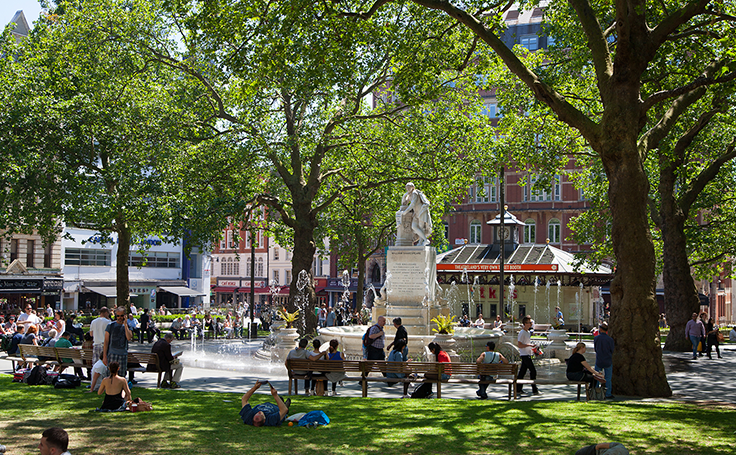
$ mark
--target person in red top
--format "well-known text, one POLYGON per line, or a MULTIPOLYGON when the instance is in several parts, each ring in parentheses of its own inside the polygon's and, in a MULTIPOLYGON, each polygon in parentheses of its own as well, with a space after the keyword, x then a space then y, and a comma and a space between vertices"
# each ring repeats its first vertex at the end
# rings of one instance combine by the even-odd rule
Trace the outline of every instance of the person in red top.
MULTIPOLYGON (((428 345, 428 349, 436 356, 436 361, 442 363, 451 363, 451 359, 447 353, 441 349, 441 347, 438 343, 432 342, 428 345)), ((452 366, 448 365, 444 367, 444 371, 440 379, 445 380, 449 379, 452 373, 451 367, 452 366)), ((425 377, 431 378, 436 378, 436 375, 427 374, 425 377)))

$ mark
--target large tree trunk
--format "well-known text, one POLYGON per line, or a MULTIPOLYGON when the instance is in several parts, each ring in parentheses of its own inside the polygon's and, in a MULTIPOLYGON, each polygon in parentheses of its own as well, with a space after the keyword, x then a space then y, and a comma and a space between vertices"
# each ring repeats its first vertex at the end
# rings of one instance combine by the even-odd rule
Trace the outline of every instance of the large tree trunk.
POLYGON ((121 217, 117 217, 115 223, 118 236, 118 248, 116 256, 117 263, 116 270, 116 284, 117 306, 123 306, 127 309, 130 305, 129 288, 129 266, 128 268, 131 234, 126 221, 121 217))
POLYGON ((663 241, 663 274, 665 309, 667 319, 670 329, 665 345, 665 350, 676 351, 690 351, 692 347, 690 342, 685 336, 685 327, 693 312, 699 312, 699 300, 696 288, 691 274, 690 265, 687 254, 687 238, 685 232, 685 223, 690 211, 681 207, 676 198, 675 177, 676 166, 661 163, 659 191, 660 195, 660 207, 659 220, 663 241))
POLYGON ((303 308, 299 308, 301 322, 295 325, 303 336, 314 332, 317 327, 318 320, 314 313, 316 302, 316 296, 312 271, 312 265, 316 248, 314 238, 315 222, 310 203, 302 202, 295 204, 295 215, 296 221, 294 229, 294 248, 292 260, 292 278, 290 286, 288 310, 293 312, 296 307, 296 298, 298 294, 297 282, 300 271, 305 270, 310 278, 305 291, 307 295, 307 301, 303 308))
POLYGON ((692 351, 692 345, 685 335, 685 327, 692 314, 699 312, 699 297, 692 276, 686 250, 686 239, 683 220, 664 220, 662 229, 663 241, 663 271, 664 293, 666 316, 670 329, 663 349, 673 351, 692 351))
POLYGON ((629 124, 636 115, 622 110, 621 114, 608 119, 607 135, 601 141, 602 157, 609 182, 608 195, 613 219, 612 228, 612 237, 617 266, 611 289, 612 304, 610 332, 615 341, 615 351, 613 361, 613 393, 635 396, 671 396, 671 391, 665 375, 657 323, 658 313, 654 295, 655 254, 649 230, 647 204, 649 184, 641 162, 636 143, 637 128, 629 124))

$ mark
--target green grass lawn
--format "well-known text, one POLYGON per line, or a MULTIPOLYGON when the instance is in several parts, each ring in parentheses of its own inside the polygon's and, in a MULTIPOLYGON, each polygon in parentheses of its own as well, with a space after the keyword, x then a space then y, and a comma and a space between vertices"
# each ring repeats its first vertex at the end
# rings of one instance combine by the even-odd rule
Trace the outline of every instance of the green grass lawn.
MULTIPOLYGON (((153 403, 155 411, 144 413, 90 413, 103 400, 95 394, 84 393, 82 389, 56 390, 51 387, 11 383, 10 376, 0 375, 0 444, 6 445, 8 454, 36 454, 41 431, 50 426, 61 426, 70 433, 70 451, 74 454, 224 454, 246 453, 289 454, 461 454, 573 454, 579 447, 596 442, 616 441, 625 444, 633 454, 731 454, 736 436, 736 409, 732 406, 675 403, 657 404, 637 402, 513 402, 454 400, 421 400, 295 397, 291 412, 321 409, 333 420, 330 425, 316 429, 286 426, 258 428, 243 425, 239 419, 240 395, 174 390, 133 389, 133 394, 153 403)), ((252 400, 253 404, 268 400, 270 396, 257 394, 252 400)))

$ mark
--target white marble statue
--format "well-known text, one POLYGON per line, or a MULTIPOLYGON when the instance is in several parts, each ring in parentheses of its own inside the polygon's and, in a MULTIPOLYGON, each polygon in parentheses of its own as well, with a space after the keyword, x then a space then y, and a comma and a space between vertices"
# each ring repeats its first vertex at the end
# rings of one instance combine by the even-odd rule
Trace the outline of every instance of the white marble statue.
POLYGON ((426 196, 421 191, 416 189, 413 183, 410 182, 406 184, 406 193, 402 196, 401 207, 396 213, 397 229, 397 245, 413 245, 418 239, 418 245, 426 246, 430 244, 428 237, 432 231, 432 224, 431 215, 429 210, 430 202, 426 196))

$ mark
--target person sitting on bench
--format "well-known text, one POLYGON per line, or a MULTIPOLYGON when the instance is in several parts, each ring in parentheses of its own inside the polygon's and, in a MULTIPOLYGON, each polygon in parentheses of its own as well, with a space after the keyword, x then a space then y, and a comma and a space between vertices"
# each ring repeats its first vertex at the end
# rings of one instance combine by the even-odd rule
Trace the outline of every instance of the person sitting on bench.
MULTIPOLYGON (((476 361, 477 365, 486 364, 509 364, 508 360, 501 354, 495 351, 495 342, 489 341, 486 346, 486 351, 480 354, 476 361)), ((479 384, 479 389, 475 392, 482 401, 488 398, 486 391, 489 384, 479 384)), ((492 376, 479 375, 479 379, 482 381, 489 381, 493 380, 492 376)))

